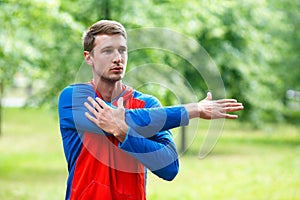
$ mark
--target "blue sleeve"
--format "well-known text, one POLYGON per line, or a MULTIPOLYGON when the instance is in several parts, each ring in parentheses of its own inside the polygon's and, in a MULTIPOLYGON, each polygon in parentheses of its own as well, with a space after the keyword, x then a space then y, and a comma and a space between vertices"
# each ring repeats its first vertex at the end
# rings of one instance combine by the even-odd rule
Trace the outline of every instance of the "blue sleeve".
MULTIPOLYGON (((127 152, 136 158, 155 174, 164 179, 171 180, 175 177, 178 172, 179 165, 176 147, 171 134, 168 129, 188 124, 189 121, 187 112, 183 106, 167 107, 168 108, 157 107, 160 106, 158 101, 151 99, 151 101, 147 100, 147 108, 127 110, 125 114, 127 124, 130 127, 125 140, 120 144, 120 148, 127 152)), ((60 125, 61 129, 69 130, 72 129, 77 130, 78 133, 82 133, 86 131, 101 134, 107 134, 85 117, 84 113, 88 110, 83 105, 87 100, 87 96, 95 97, 94 89, 90 85, 84 84, 76 84, 68 87, 63 90, 59 98, 59 107, 60 125)))
POLYGON ((169 107, 162 109, 159 102, 153 98, 148 101, 148 108, 131 110, 126 111, 126 122, 131 125, 126 138, 120 146, 120 148, 130 154, 141 162, 156 175, 166 180, 172 180, 177 175, 179 168, 178 156, 171 132, 165 129, 172 128, 180 123, 179 125, 186 125, 188 122, 188 117, 185 109, 181 106, 169 107))
MULTIPOLYGON (((134 109, 126 110, 125 116, 126 118, 126 123, 137 132, 143 135, 148 137, 160 131, 166 130, 185 125, 189 124, 189 119, 188 114, 186 110, 183 106, 173 106, 175 107, 170 107, 162 108, 164 107, 148 108, 134 109)), ((95 97, 95 93, 93 87, 87 84, 76 84, 65 88, 61 93, 59 99, 59 103, 58 108, 60 119, 60 126, 68 128, 75 129, 80 133, 85 131, 102 134, 107 134, 88 119, 86 118, 84 113, 88 111, 83 104, 87 101, 87 97, 95 97)))
POLYGON ((171 106, 169 107, 156 107, 137 109, 130 109, 125 111, 125 119, 127 124, 137 132, 146 137, 152 137, 155 133, 166 130, 181 126, 185 126, 189 124, 189 116, 186 110, 183 106, 171 106))
POLYGON ((133 129, 130 128, 126 138, 120 146, 120 148, 124 150, 142 163, 150 170, 155 174, 160 177, 166 180, 172 180, 177 175, 179 168, 178 156, 175 144, 169 131, 165 131, 157 133, 151 138, 146 138, 142 136, 133 129))
POLYGON ((61 93, 59 97, 58 109, 60 120, 60 127, 70 129, 76 129, 78 133, 82 133, 86 131, 95 133, 104 134, 104 132, 88 119, 86 118, 84 113, 88 111, 84 106, 84 102, 87 102, 87 97, 92 96, 90 97, 95 97, 95 93, 93 87, 87 84, 75 84, 77 85, 72 85, 65 88, 61 93))

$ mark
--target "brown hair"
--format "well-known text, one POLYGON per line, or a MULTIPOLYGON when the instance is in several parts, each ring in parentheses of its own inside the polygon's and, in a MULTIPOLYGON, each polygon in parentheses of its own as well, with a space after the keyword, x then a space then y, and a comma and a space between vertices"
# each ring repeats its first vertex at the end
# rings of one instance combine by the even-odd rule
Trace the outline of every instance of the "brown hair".
POLYGON ((122 24, 121 24, 118 22, 110 20, 101 20, 95 23, 90 27, 88 29, 84 34, 83 37, 83 43, 84 51, 88 51, 90 52, 93 50, 94 46, 95 36, 98 35, 104 34, 111 35, 119 34, 123 36, 126 40, 127 38, 126 31, 122 24))

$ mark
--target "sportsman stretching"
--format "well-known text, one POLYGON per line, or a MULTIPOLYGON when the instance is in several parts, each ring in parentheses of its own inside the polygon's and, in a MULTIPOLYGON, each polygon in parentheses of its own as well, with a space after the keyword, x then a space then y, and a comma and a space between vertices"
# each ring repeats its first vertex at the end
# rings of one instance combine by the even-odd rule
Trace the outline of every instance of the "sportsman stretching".
POLYGON ((234 119, 238 116, 226 113, 233 112, 243 109, 242 104, 233 99, 226 99, 213 101, 210 92, 206 98, 198 103, 192 103, 180 106, 162 107, 157 99, 152 96, 141 93, 122 83, 122 79, 125 73, 127 62, 127 38, 125 28, 119 23, 114 21, 102 20, 97 22, 88 29, 83 38, 84 52, 85 61, 92 67, 93 80, 87 83, 70 85, 61 92, 59 99, 59 113, 60 127, 66 159, 68 163, 68 172, 67 189, 65 199, 82 200, 98 199, 109 200, 146 200, 146 168, 165 180, 171 180, 177 175, 179 166, 177 151, 169 128, 187 125, 191 118, 199 117, 204 119, 227 118, 234 119))

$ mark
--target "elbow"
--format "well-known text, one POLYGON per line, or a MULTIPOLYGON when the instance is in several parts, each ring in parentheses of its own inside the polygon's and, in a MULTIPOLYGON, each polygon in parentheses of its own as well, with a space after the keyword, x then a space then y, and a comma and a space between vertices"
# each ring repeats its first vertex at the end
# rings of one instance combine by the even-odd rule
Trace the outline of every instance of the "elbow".
POLYGON ((164 177, 161 177, 165 180, 168 181, 172 181, 177 175, 179 170, 177 169, 175 170, 174 170, 170 172, 169 173, 169 174, 164 177))
POLYGON ((177 175, 179 171, 179 163, 177 159, 176 161, 169 165, 161 169, 153 171, 153 173, 160 177, 161 178, 167 181, 172 181, 177 175))

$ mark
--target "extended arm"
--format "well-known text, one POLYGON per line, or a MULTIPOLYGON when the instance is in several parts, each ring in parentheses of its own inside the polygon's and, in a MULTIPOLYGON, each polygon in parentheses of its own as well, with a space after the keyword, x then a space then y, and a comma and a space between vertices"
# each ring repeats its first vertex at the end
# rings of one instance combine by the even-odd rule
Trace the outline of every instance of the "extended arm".
POLYGON ((135 109, 125 110, 121 105, 116 109, 110 107, 100 100, 98 103, 94 101, 95 95, 94 89, 90 86, 86 84, 81 84, 74 87, 67 87, 61 94, 59 100, 59 111, 61 128, 77 130, 78 134, 86 131, 95 133, 106 134, 114 134, 120 141, 120 147, 142 162, 148 168, 156 174, 164 179, 171 180, 177 174, 178 166, 176 148, 170 133, 166 130, 176 127, 188 124, 189 118, 200 117, 205 118, 221 118, 219 117, 237 118, 233 116, 224 114, 224 112, 230 112, 242 109, 242 105, 233 100, 213 101, 208 98, 198 103, 193 103, 182 106, 176 106, 161 108, 162 107, 153 108, 135 109), (89 119, 85 117, 86 108, 83 105, 89 96, 91 102, 89 119), (116 119, 107 123, 98 117, 103 115, 105 120, 109 115, 116 119), (114 132, 110 127, 116 127, 120 129, 116 132, 114 132), (94 107, 102 104, 104 104, 96 109, 94 107), (210 112, 215 114, 210 116, 210 112), (118 122, 117 124, 112 122, 118 122))
POLYGON ((177 173, 178 167, 177 155, 176 150, 171 138, 168 138, 165 143, 161 140, 157 141, 151 141, 149 137, 154 134, 159 135, 157 131, 175 127, 174 125, 178 120, 182 119, 181 111, 189 115, 190 118, 200 117, 206 119, 226 118, 233 119, 237 118, 237 115, 228 114, 225 112, 232 112, 243 109, 242 104, 233 99, 226 99, 213 101, 210 93, 208 93, 206 98, 198 103, 192 103, 177 107, 153 108, 129 110, 124 110, 124 109, 121 97, 118 102, 118 108, 114 109, 106 105, 101 99, 97 98, 96 99, 90 98, 88 99, 89 103, 85 103, 85 105, 92 114, 86 113, 86 117, 105 130, 106 130, 118 138, 121 143, 120 147, 139 160, 154 173, 161 177, 168 180, 172 180, 177 173), (175 108, 180 108, 180 110, 173 109, 175 108), (134 122, 140 122, 137 124, 134 122))
MULTIPOLYGON (((168 126, 175 126, 186 125, 188 122, 188 115, 183 107, 175 107, 166 109, 162 108, 145 109, 127 110, 125 115, 129 126, 126 133, 126 136, 119 147, 137 159, 158 176, 167 180, 172 180, 176 175, 178 171, 178 157, 174 143, 170 131, 161 131, 161 129, 168 129, 168 126), (161 123, 153 123, 150 118, 158 118, 163 119, 169 122, 165 126, 161 123), (141 135, 141 130, 147 130, 149 131, 142 134, 147 134, 147 138, 141 135)), ((83 115, 87 110, 83 105, 89 95, 93 97, 95 96, 93 88, 85 84, 75 86, 70 86, 63 90, 59 99, 59 112, 61 129, 68 130, 73 130, 79 133, 90 132, 110 135, 110 130, 103 129, 107 132, 105 132, 83 115)), ((104 103, 108 111, 112 108, 104 103)), ((124 119, 124 113, 121 114, 122 118, 124 119)), ((111 109, 115 111, 118 109, 111 109)), ((107 124, 114 124, 112 122, 107 124)), ((74 133, 71 134, 75 136, 74 133)))
MULTIPOLYGON (((167 130, 179 126, 187 125, 189 121, 189 117, 186 109, 182 106, 176 106, 163 108, 163 107, 150 108, 132 109, 126 111, 122 108, 114 109, 107 105, 105 110, 101 109, 101 115, 96 115, 99 117, 103 116, 97 125, 96 125, 95 121, 90 119, 86 118, 85 114, 88 110, 83 106, 89 96, 95 98, 94 88, 86 84, 76 84, 76 86, 70 86, 64 89, 60 95, 58 108, 61 128, 68 128, 75 129, 79 132, 83 132, 85 131, 102 134, 106 134, 104 131, 108 133, 112 133, 111 130, 101 126, 110 124, 114 121, 117 122, 121 120, 110 120, 109 116, 114 111, 114 117, 119 116, 128 123, 125 124, 138 132, 149 133, 148 136, 152 136, 156 132, 167 130), (125 119, 124 116, 124 111, 125 113, 125 119), (106 121, 102 120, 106 119, 106 121)), ((92 110, 93 114, 97 111, 92 110)), ((102 104, 106 104, 102 100, 102 104)))
POLYGON ((137 109, 133 110, 125 110, 123 106, 122 100, 120 97, 118 104, 118 108, 114 109, 106 105, 104 101, 99 98, 94 99, 90 97, 88 99, 89 103, 85 103, 86 108, 90 111, 85 113, 86 117, 100 128, 112 134, 122 142, 126 136, 127 132, 129 126, 133 128, 138 132, 142 134, 146 137, 156 132, 170 129, 176 127, 186 125, 188 124, 188 118, 216 119, 220 118, 237 119, 238 115, 227 113, 238 111, 243 109, 243 105, 234 99, 230 99, 212 100, 212 96, 209 91, 205 99, 197 103, 191 103, 180 106, 176 106, 160 108, 137 109), (136 124, 135 121, 142 121, 143 123, 136 124))

